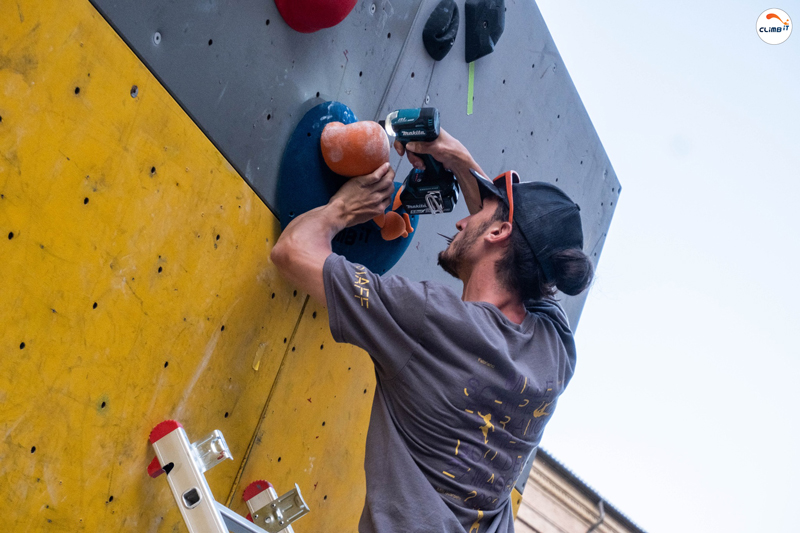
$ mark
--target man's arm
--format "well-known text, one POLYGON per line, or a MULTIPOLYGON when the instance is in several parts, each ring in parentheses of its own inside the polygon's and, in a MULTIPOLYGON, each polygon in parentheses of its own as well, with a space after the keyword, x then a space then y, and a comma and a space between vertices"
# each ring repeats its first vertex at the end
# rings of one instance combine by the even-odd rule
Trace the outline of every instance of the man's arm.
POLYGON ((433 142, 409 142, 405 148, 400 142, 395 141, 394 146, 401 157, 408 150, 408 159, 415 168, 425 168, 422 160, 413 154, 429 154, 455 174, 458 183, 470 214, 474 214, 480 211, 482 203, 477 183, 470 171, 471 168, 483 176, 487 176, 464 146, 442 128, 440 128, 440 136, 433 142))
POLYGON ((332 252, 331 241, 338 232, 345 228, 368 221, 384 211, 389 204, 394 188, 393 182, 394 172, 387 162, 374 172, 368 175, 350 179, 331 199, 328 204, 307 212, 297 217, 285 228, 272 250, 270 257, 281 275, 293 285, 305 292, 319 302, 327 305, 323 280, 323 267, 326 259, 332 252))

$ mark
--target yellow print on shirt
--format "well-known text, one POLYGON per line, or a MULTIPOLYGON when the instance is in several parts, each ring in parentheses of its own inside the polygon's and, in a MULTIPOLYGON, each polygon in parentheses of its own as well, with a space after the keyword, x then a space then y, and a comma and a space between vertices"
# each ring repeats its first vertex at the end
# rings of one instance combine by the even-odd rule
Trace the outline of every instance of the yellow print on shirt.
POLYGON ((482 519, 484 514, 483 511, 478 510, 478 516, 476 520, 472 525, 469 531, 469 533, 478 533, 480 527, 479 523, 482 519))
POLYGON ((354 285, 358 293, 353 296, 360 299, 361 306, 364 307, 369 308, 369 289, 365 286, 369 284, 369 280, 366 276, 366 269, 362 267, 362 271, 355 271, 355 280, 354 285))
POLYGON ((485 444, 488 444, 488 433, 490 429, 494 433, 494 426, 491 422, 492 415, 490 414, 484 415, 478 411, 478 415, 485 421, 485 425, 480 427, 483 433, 484 437, 485 444))

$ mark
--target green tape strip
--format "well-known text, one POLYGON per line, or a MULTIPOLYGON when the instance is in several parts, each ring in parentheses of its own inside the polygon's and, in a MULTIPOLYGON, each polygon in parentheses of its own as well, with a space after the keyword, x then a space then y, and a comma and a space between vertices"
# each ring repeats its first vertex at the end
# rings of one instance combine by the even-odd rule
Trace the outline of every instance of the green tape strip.
POLYGON ((474 61, 469 63, 469 70, 468 93, 467 115, 473 115, 474 86, 474 61))

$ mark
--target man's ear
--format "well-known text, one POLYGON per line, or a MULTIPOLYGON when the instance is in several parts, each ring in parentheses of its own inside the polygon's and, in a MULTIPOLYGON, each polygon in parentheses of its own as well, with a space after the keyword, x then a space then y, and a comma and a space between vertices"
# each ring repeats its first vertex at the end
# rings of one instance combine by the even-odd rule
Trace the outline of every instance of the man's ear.
POLYGON ((502 222, 494 222, 490 228, 489 232, 486 236, 487 242, 494 244, 500 244, 509 241, 510 239, 513 226, 510 222, 506 221, 502 222))

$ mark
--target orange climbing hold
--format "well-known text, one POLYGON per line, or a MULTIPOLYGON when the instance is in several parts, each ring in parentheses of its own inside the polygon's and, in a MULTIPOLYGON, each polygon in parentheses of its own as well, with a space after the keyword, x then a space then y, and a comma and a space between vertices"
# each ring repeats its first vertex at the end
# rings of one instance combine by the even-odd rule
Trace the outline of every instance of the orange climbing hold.
POLYGON ((377 122, 369 121, 360 121, 345 125, 339 122, 331 122, 326 125, 321 135, 321 148, 324 160, 330 169, 337 174, 347 177, 353 177, 365 175, 374 171, 389 160, 389 140, 384 130, 377 122))
POLYGON ((401 215, 393 211, 385 213, 385 222, 381 230, 381 234, 384 240, 392 240, 402 236, 404 238, 408 237, 407 227, 404 219, 401 215))

